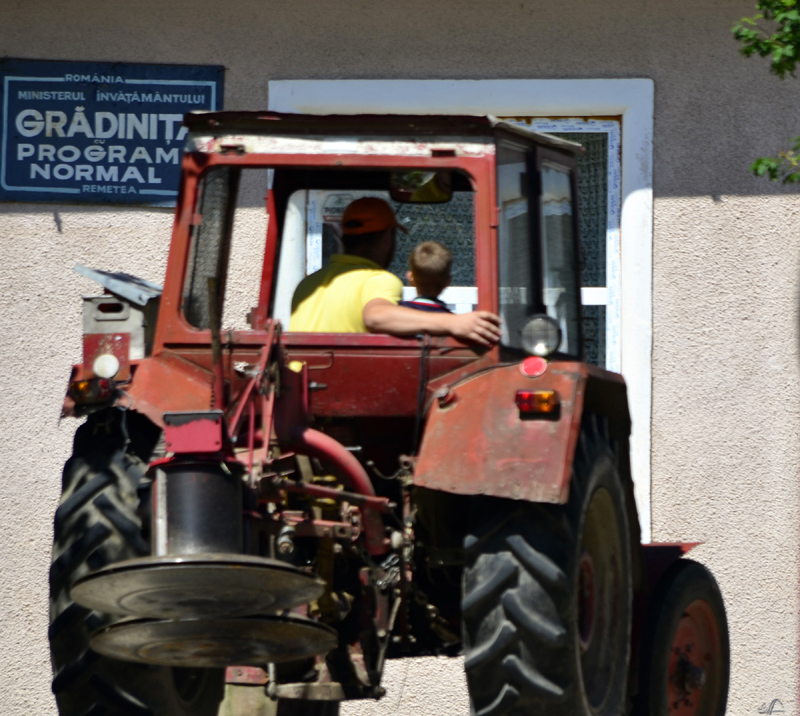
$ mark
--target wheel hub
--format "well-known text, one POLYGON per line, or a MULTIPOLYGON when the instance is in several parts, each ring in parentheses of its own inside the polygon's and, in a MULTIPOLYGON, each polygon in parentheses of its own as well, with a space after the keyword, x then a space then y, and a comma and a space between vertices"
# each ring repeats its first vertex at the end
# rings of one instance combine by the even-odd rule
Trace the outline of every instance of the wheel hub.
POLYGON ((695 716, 700 712, 700 706, 707 680, 707 666, 711 661, 708 639, 704 625, 702 609, 695 603, 689 607, 679 622, 673 638, 668 679, 668 708, 671 716, 695 716))

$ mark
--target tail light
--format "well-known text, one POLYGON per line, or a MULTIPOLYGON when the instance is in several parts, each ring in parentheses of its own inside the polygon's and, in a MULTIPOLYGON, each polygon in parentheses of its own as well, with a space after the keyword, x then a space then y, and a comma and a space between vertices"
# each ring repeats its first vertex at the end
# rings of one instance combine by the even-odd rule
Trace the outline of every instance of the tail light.
POLYGON ((558 410, 559 402, 557 393, 553 390, 530 390, 522 389, 517 391, 516 396, 516 404, 521 414, 553 414, 558 410))
POLYGON ((106 401, 113 396, 115 388, 115 383, 111 379, 95 379, 72 381, 69 387, 69 393, 76 404, 81 404, 106 401))

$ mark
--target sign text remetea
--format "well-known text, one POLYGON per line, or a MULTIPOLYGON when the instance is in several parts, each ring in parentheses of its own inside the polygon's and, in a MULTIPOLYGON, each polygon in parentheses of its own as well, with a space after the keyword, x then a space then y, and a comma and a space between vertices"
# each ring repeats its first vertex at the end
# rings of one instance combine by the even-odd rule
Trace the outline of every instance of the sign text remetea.
POLYGON ((2 84, 2 145, 0 149, 0 200, 70 202, 172 204, 177 194, 180 158, 186 129, 180 126, 184 113, 191 110, 212 110, 221 108, 222 67, 111 64, 9 60, 0 65, 2 84))

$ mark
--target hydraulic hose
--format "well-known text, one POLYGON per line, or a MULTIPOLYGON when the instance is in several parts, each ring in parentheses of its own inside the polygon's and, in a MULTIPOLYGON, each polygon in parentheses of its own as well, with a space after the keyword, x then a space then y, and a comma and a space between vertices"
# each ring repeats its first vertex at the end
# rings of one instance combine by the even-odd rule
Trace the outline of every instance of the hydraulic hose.
MULTIPOLYGON (((291 432, 291 447, 299 453, 331 462, 338 468, 349 489, 357 493, 370 497, 375 497, 375 491, 368 475, 358 460, 340 443, 326 434, 308 427, 296 427, 291 432)), ((367 549, 371 555, 383 555, 388 549, 383 520, 378 512, 368 505, 361 505, 360 510, 362 516, 364 533, 367 549)))

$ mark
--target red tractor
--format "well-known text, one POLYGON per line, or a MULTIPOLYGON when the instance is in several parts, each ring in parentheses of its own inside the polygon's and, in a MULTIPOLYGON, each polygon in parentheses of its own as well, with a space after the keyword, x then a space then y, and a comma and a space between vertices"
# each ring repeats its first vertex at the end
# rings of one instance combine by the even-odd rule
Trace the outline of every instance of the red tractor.
POLYGON ((187 115, 188 136, 164 289, 133 277, 79 268, 106 288, 104 295, 84 299, 84 358, 71 375, 64 413, 85 417, 64 470, 51 570, 53 687, 61 716, 262 714, 271 702, 279 713, 336 714, 341 700, 379 697, 386 658, 464 654, 471 707, 478 716, 531 713, 612 716, 630 713, 717 716, 725 712, 729 673, 727 623, 717 583, 703 566, 683 558, 685 545, 641 545, 629 460, 630 420, 623 378, 584 361, 579 255, 577 144, 487 117, 385 116, 319 117, 256 113, 199 113, 187 115), (455 253, 453 284, 442 298, 458 312, 482 309, 502 316, 503 340, 491 349, 445 337, 285 332, 297 283, 339 249, 339 219, 346 204, 364 195, 390 199, 412 242, 435 237, 455 253))

